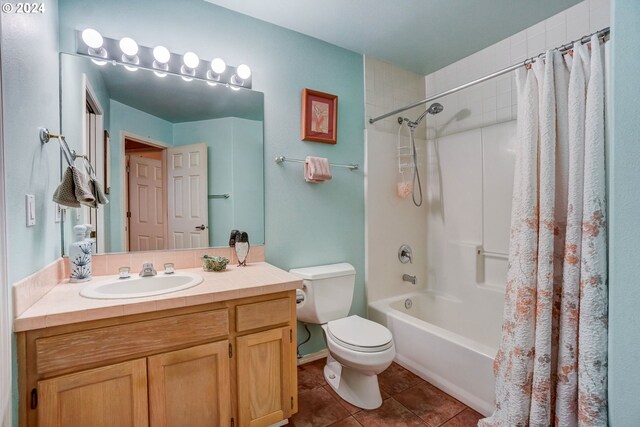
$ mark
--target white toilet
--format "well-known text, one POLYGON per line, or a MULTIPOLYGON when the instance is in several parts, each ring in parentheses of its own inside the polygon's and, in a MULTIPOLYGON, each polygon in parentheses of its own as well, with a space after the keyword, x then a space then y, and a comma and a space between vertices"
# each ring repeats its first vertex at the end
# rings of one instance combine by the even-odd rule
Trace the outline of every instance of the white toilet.
POLYGON ((297 318, 302 322, 322 325, 329 353, 324 371, 325 378, 338 395, 353 405, 365 409, 376 409, 382 404, 377 375, 385 370, 391 363, 395 355, 395 348, 391 333, 386 327, 356 315, 348 316, 352 301, 355 284, 355 270, 352 265, 345 263, 294 269, 289 272, 303 279, 304 288, 298 291, 297 318))

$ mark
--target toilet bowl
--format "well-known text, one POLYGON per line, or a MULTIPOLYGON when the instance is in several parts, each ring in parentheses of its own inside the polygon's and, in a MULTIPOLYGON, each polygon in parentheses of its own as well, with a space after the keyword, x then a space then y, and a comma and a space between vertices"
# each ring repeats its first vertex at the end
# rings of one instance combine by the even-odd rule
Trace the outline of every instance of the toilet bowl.
POLYGON ((324 371, 325 378, 334 391, 342 398, 353 405, 365 409, 374 409, 382 405, 382 401, 377 376, 389 366, 395 356, 395 348, 391 332, 384 326, 356 315, 347 316, 350 309, 355 285, 355 269, 350 264, 343 263, 330 265, 293 269, 289 272, 303 278, 304 288, 297 293, 297 316, 300 321, 321 325, 323 330, 329 353, 324 371))
POLYGON ((391 364, 395 355, 395 347, 389 330, 383 326, 355 315, 322 325, 326 340, 329 353, 324 371, 325 378, 329 384, 340 397, 355 406, 365 409, 374 409, 379 407, 382 403, 377 376, 391 364))

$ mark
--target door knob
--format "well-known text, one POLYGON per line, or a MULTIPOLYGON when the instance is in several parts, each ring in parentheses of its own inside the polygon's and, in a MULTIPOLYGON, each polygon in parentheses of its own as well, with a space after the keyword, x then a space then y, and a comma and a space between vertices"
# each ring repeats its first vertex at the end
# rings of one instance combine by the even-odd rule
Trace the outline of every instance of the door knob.
POLYGON ((197 229, 203 231, 208 228, 208 227, 203 224, 199 226, 194 227, 197 229))

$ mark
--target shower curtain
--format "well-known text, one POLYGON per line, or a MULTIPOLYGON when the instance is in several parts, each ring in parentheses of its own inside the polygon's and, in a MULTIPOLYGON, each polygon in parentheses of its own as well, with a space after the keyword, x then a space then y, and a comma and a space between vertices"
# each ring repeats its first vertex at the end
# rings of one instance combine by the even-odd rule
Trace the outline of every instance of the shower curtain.
POLYGON ((572 55, 563 56, 557 51, 547 51, 545 63, 537 60, 530 69, 518 69, 516 76, 518 95, 518 138, 512 211, 509 262, 501 345, 494 362, 496 381, 496 409, 493 415, 479 422, 479 426, 490 427, 607 426, 607 290, 604 137, 604 74, 601 45, 594 35, 590 46, 575 43, 572 55))

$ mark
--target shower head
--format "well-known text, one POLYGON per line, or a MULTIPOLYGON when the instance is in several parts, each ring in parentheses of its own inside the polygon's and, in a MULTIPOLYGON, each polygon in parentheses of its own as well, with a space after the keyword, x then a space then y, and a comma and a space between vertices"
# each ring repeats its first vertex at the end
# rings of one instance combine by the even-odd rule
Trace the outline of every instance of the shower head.
POLYGON ((434 115, 439 113, 442 112, 444 108, 442 104, 436 102, 430 105, 427 110, 428 113, 434 115))
POLYGON ((444 108, 442 104, 436 102, 430 105, 425 112, 420 115, 414 122, 406 118, 398 117, 398 123, 401 124, 406 121, 409 127, 413 128, 417 127, 422 120, 423 120, 427 113, 432 114, 430 115, 435 115, 443 111, 444 108))

